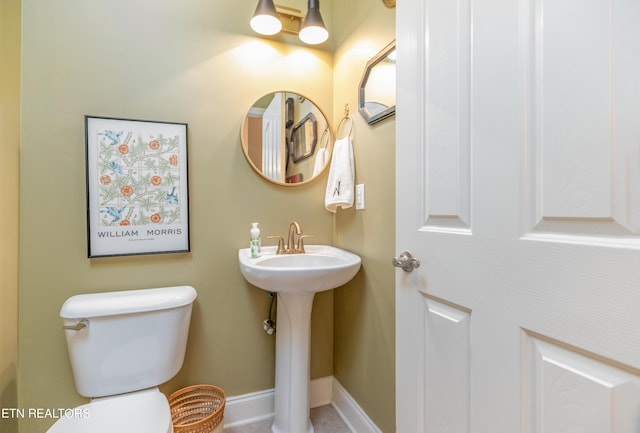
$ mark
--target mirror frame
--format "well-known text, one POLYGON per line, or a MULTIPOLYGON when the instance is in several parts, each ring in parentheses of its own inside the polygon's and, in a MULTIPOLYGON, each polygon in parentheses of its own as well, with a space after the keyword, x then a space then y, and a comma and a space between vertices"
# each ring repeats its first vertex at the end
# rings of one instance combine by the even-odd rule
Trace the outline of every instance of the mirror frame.
MULTIPOLYGON (((274 90, 263 95, 259 98, 255 100, 243 119, 240 132, 240 143, 242 152, 248 164, 262 179, 279 186, 292 187, 306 185, 319 177, 327 170, 331 162, 333 146, 333 133, 329 119, 325 113, 316 102, 305 95, 291 90, 274 90), (285 177, 284 181, 276 180, 262 173, 261 168, 257 167, 254 162, 247 153, 246 145, 244 136, 252 109, 256 102, 265 97, 276 93, 290 94, 294 94, 313 104, 318 113, 326 122, 326 126, 320 135, 319 133, 318 120, 314 114, 310 120, 306 114, 297 124, 291 126, 293 133, 293 128, 300 127, 304 123, 308 123, 311 119, 314 122, 316 131, 313 142, 313 152, 319 149, 325 142, 325 136, 327 136, 327 140, 325 148, 325 154, 326 162, 323 168, 314 175, 306 179, 299 180, 300 173, 285 177)), ((287 155, 291 155, 291 162, 293 162, 293 150, 289 143, 287 143, 286 150, 287 155)), ((314 152, 299 159, 299 161, 312 157, 314 152)))
POLYGON ((362 78, 359 85, 359 93, 358 110, 368 124, 373 124, 389 117, 395 114, 396 105, 391 106, 380 112, 375 114, 370 113, 366 106, 365 91, 366 84, 371 72, 375 66, 384 60, 390 53, 396 49, 396 41, 395 39, 367 62, 362 78))

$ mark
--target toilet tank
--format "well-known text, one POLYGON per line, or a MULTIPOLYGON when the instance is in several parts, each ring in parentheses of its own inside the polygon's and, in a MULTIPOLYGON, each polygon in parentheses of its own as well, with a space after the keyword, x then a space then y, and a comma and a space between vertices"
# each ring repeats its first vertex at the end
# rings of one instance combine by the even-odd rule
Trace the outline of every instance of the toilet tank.
POLYGON ((157 386, 171 379, 182 367, 186 346, 193 301, 197 295, 195 288, 188 286, 171 287, 100 293, 76 295, 68 299, 63 305, 60 312, 63 322, 69 355, 77 391, 85 397, 100 397, 124 393, 157 386))

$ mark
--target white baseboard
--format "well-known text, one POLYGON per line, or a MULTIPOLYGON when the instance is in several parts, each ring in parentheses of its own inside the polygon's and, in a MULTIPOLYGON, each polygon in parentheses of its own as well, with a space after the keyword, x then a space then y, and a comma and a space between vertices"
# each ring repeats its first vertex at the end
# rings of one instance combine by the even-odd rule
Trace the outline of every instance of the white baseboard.
MULTIPOLYGON (((310 407, 312 408, 329 404, 333 406, 353 433, 382 433, 356 402, 332 375, 321 378, 315 379, 310 382, 310 407)), ((224 428, 233 427, 273 418, 275 389, 261 391, 227 398, 224 415, 224 428)))
POLYGON ((322 378, 314 379, 310 381, 309 398, 310 407, 312 408, 332 404, 332 395, 333 385, 335 378, 332 376, 327 376, 322 378))
POLYGON ((274 389, 262 391, 227 398, 225 406, 223 423, 225 428, 240 425, 252 423, 273 417, 274 409, 274 389))
POLYGON ((339 382, 333 377, 332 398, 332 405, 353 433, 382 433, 381 431, 339 382))

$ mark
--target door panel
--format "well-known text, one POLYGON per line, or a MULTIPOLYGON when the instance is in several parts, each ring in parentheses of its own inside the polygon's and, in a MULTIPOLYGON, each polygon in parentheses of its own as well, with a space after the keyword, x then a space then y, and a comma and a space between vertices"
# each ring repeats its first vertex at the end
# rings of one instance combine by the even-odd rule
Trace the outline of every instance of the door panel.
POLYGON ((640 392, 638 378, 621 367, 591 354, 582 353, 525 333, 526 348, 523 358, 527 367, 523 374, 528 379, 523 389, 523 402, 528 402, 528 407, 524 406, 523 415, 530 420, 524 431, 531 433, 573 431, 587 433, 637 432, 640 427, 638 412, 640 405, 640 392))
POLYGON ((427 59, 425 80, 426 92, 432 96, 429 104, 425 106, 426 117, 429 121, 425 126, 427 147, 424 161, 425 185, 427 209, 427 225, 434 228, 470 229, 470 149, 470 36, 471 32, 470 19, 470 0, 451 1, 447 0, 435 0, 427 3, 430 29, 429 36, 432 40, 430 57, 427 59))
POLYGON ((431 432, 446 431, 462 432, 468 430, 470 422, 470 414, 468 400, 470 393, 470 330, 471 314, 466 309, 446 304, 425 296, 425 304, 424 309, 426 313, 425 334, 425 369, 431 373, 425 377, 425 431, 431 432), (456 405, 455 402, 464 402, 456 405))
POLYGON ((640 88, 632 72, 639 69, 638 56, 631 53, 639 48, 637 27, 628 27, 629 16, 640 19, 640 6, 637 2, 593 0, 588 2, 532 0, 524 6, 522 32, 527 100, 531 101, 526 114, 530 147, 528 169, 531 174, 530 223, 532 231, 584 235, 623 236, 638 232, 640 209, 638 135, 637 125, 640 114, 637 102, 640 88))
POLYGON ((640 36, 640 2, 629 0, 457 0, 405 0, 397 5, 397 83, 396 226, 397 251, 408 250, 422 262, 412 273, 396 271, 397 433, 502 433, 638 433, 640 429, 640 253, 640 36))

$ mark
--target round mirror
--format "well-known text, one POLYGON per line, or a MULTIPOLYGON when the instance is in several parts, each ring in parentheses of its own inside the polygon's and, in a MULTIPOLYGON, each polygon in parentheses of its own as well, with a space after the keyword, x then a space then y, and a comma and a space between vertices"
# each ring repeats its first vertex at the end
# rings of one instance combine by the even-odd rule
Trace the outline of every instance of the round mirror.
POLYGON ((278 184, 290 186, 308 182, 323 172, 330 160, 331 140, 331 133, 327 119, 317 105, 304 96, 296 93, 283 91, 268 94, 257 100, 248 111, 242 126, 241 139, 244 155, 252 168, 267 180, 278 184))

